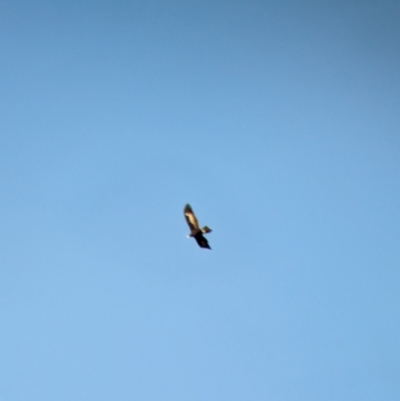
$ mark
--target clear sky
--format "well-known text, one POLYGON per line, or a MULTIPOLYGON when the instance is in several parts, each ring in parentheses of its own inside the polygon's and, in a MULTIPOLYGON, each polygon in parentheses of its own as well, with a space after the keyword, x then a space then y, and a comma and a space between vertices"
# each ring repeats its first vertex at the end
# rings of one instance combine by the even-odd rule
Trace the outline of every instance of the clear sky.
POLYGON ((387 0, 365 1, 149 1, 1 0, 0 9, 0 401, 265 401, 396 401, 400 399, 400 24, 400 2, 387 0), (182 207, 189 201, 201 222, 214 230, 208 237, 213 251, 201 249, 189 238, 182 207))

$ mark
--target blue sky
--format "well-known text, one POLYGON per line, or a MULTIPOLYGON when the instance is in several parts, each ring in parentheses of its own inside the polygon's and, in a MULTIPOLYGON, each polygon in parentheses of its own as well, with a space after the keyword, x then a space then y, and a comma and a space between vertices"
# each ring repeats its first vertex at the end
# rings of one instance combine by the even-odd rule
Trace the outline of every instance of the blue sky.
POLYGON ((301 2, 287 1, 44 1, 40 2, 0 1, 0 401, 127 400, 268 400, 275 401, 298 400, 398 400, 400 396, 400 285, 400 192, 400 5, 394 1, 301 2), (188 201, 201 221, 214 229, 208 237, 213 251, 200 249, 188 234, 182 211, 188 201))

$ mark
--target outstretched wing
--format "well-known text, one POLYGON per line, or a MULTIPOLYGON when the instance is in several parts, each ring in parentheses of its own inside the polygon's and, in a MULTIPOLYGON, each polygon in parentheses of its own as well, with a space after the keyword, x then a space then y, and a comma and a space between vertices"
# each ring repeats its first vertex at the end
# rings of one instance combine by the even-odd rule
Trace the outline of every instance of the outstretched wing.
POLYGON ((188 204, 185 205, 184 212, 185 218, 191 230, 197 230, 199 229, 199 225, 196 217, 190 205, 188 204))
POLYGON ((195 237, 196 241, 201 248, 206 248, 211 250, 211 248, 207 240, 202 234, 200 231, 195 237))

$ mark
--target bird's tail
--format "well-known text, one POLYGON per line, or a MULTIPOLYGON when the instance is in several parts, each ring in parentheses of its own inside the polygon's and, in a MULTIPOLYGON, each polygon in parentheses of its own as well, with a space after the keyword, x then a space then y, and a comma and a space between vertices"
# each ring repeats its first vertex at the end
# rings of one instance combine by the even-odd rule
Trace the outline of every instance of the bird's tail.
POLYGON ((203 233, 205 234, 210 232, 212 231, 209 227, 205 226, 201 229, 202 233, 203 233))

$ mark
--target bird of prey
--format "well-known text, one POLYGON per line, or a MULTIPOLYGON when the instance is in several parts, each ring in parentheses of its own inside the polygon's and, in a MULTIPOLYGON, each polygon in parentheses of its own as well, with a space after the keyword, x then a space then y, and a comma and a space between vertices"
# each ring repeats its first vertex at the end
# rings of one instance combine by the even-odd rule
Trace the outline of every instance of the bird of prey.
POLYGON ((186 237, 194 237, 200 247, 203 248, 211 249, 206 238, 202 235, 213 231, 209 227, 205 226, 202 228, 200 228, 198 221, 190 205, 186 203, 184 211, 185 218, 190 229, 190 234, 186 237))

